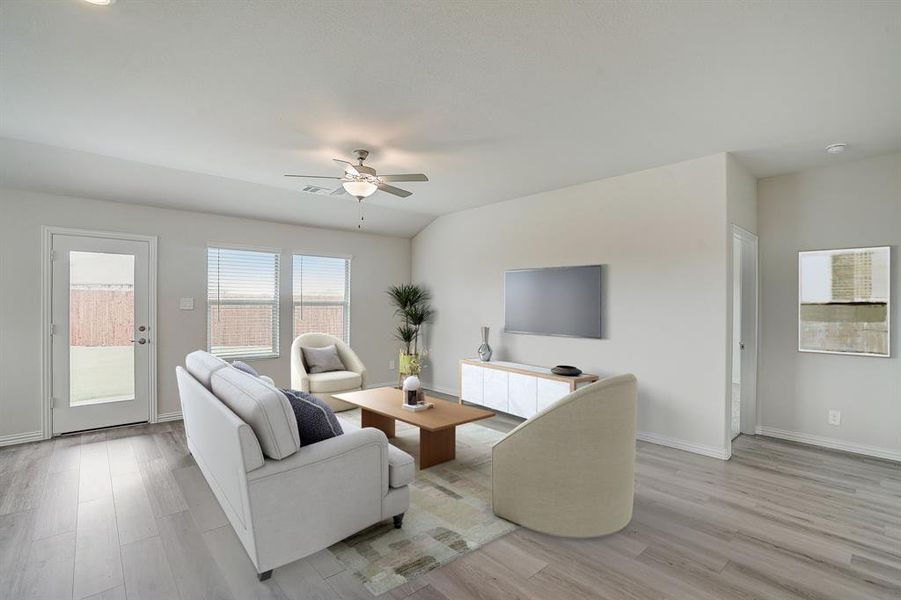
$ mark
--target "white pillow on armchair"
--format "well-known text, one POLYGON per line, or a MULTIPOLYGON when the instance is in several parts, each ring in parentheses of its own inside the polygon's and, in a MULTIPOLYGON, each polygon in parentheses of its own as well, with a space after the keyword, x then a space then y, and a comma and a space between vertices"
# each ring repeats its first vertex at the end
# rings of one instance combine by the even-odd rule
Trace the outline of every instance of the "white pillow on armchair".
POLYGON ((336 345, 331 345, 322 347, 302 347, 304 361, 310 374, 314 374, 335 371, 342 371, 347 370, 338 353, 336 345))

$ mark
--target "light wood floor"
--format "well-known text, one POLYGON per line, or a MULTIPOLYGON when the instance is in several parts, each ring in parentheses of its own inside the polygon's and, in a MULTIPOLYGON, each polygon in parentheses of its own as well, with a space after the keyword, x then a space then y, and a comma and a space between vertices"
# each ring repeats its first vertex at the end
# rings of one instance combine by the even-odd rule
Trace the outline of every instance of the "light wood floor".
MULTIPOLYGON (((901 598, 901 465, 743 435, 735 441, 733 460, 724 462, 644 443, 639 444, 635 514, 632 523, 619 534, 591 541, 564 540, 520 530, 388 594, 389 598, 419 600, 608 598, 613 599, 688 599, 693 600, 815 598, 868 600, 901 598)), ((185 446, 181 422, 119 429, 0 449, 0 599, 130 598, 337 599, 372 598, 327 551, 275 570, 272 580, 259 584, 250 563, 185 446)))

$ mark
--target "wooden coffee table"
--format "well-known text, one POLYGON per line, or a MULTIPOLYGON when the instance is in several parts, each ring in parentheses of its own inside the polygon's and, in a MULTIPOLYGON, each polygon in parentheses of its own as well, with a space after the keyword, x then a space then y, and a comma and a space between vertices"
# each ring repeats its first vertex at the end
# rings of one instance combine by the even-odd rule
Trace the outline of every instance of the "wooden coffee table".
POLYGON ((420 428, 420 445, 419 468, 424 469, 451 460, 455 459, 455 432, 457 426, 495 416, 492 412, 452 402, 426 396, 426 400, 434 404, 433 408, 418 412, 407 411, 401 407, 403 400, 403 392, 399 389, 391 387, 384 387, 346 393, 334 394, 335 398, 361 407, 361 427, 374 427, 384 432, 389 439, 395 436, 395 421, 398 420, 420 428))

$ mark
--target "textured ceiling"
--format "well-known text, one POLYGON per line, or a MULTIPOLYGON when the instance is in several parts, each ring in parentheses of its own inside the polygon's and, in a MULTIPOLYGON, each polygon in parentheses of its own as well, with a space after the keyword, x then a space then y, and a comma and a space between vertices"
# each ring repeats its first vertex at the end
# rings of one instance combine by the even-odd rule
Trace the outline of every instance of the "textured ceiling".
POLYGON ((349 158, 354 147, 371 149, 370 163, 381 172, 426 172, 431 182, 402 184, 415 194, 404 200, 380 192, 370 199, 369 231, 411 236, 439 214, 718 152, 733 152, 760 177, 898 150, 901 138, 901 2, 701 2, 251 2, 121 0, 106 8, 79 1, 4 0, 0 6, 0 138, 0 173, 6 185, 323 226, 355 227, 355 200, 300 194, 298 182, 282 178, 283 173, 340 174, 331 157, 349 158), (822 147, 833 141, 848 141, 851 149, 840 157, 826 155, 822 147))

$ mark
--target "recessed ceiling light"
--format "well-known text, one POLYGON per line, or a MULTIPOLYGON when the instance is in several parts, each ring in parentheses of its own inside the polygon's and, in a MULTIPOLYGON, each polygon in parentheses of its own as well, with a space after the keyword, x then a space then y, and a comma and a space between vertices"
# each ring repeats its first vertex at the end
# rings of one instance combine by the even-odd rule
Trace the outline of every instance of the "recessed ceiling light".
POLYGON ((828 153, 833 154, 837 154, 845 151, 847 147, 847 143, 837 143, 828 145, 825 149, 828 153))
POLYGON ((86 2, 97 5, 110 5, 116 2, 116 0, 85 0, 86 2))

